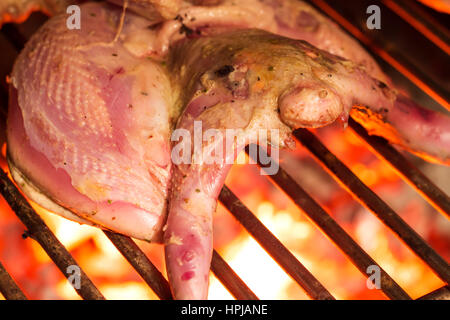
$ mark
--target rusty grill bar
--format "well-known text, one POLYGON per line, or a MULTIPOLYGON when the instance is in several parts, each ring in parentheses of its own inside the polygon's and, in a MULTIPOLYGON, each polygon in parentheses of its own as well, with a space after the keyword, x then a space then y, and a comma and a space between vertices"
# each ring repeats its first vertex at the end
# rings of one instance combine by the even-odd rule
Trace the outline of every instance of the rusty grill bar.
MULTIPOLYGON (((396 82, 413 94, 415 98, 432 108, 448 108, 449 90, 441 83, 442 77, 449 79, 448 75, 418 64, 419 68, 414 64, 422 57, 411 51, 405 51, 410 44, 406 41, 401 41, 393 48, 385 49, 386 41, 373 33, 367 32, 359 21, 370 3, 363 0, 349 8, 347 1, 310 0, 312 4, 336 21, 372 51, 384 69, 396 82)), ((300 129, 293 132, 296 138, 330 174, 338 182, 359 202, 373 213, 446 283, 443 287, 427 294, 418 299, 449 299, 450 268, 447 262, 434 250, 393 210, 355 175, 352 171, 324 146, 310 130, 300 129)), ((224 186, 218 199, 247 231, 281 267, 312 299, 334 299, 330 292, 308 270, 257 218, 228 187, 224 186)), ((270 178, 274 184, 281 188, 322 232, 329 238, 367 278, 367 266, 378 265, 312 197, 285 172, 281 165, 278 173, 270 178)), ((405 157, 382 138, 371 136, 358 124, 350 118, 349 126, 379 158, 391 165, 402 178, 410 184, 438 211, 446 217, 450 216, 450 198, 412 164, 405 157)), ((27 234, 39 243, 65 276, 68 265, 79 265, 33 209, 4 171, 0 169, 0 192, 27 229, 27 234)), ((411 0, 392 1, 384 0, 377 3, 390 19, 387 23, 396 25, 404 33, 421 33, 420 42, 441 58, 449 47, 449 31, 425 14, 422 8, 411 0)), ((106 235, 159 298, 168 300, 172 298, 167 280, 131 238, 105 230, 106 235)), ((254 300, 259 299, 219 254, 214 251, 210 269, 236 299, 254 300)), ((26 299, 26 297, 0 262, 0 292, 8 299, 26 299)), ((412 299, 381 267, 381 288, 387 297, 394 299, 412 299)), ((84 299, 104 299, 103 295, 80 267, 82 273, 80 289, 75 290, 84 299)), ((21 49, 27 37, 14 26, 10 25, 0 31, 17 50, 21 49)), ((0 96, 3 107, 2 114, 6 115, 7 93, 0 89, 0 96)))
POLYGON ((6 299, 13 300, 26 300, 27 298, 9 274, 1 263, 0 264, 0 292, 4 295, 6 299))

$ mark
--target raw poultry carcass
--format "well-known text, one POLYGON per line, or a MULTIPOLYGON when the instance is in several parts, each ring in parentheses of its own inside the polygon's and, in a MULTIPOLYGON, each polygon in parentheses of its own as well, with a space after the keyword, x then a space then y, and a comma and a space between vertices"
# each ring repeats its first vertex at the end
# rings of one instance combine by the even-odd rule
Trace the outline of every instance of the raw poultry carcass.
POLYGON ((155 24, 147 18, 124 12, 121 7, 108 4, 86 4, 81 6, 81 30, 67 30, 65 13, 50 19, 30 40, 16 62, 11 77, 10 102, 8 118, 8 159, 14 179, 30 198, 51 210, 78 222, 89 223, 149 241, 160 241, 163 232, 169 279, 176 299, 202 299, 207 297, 208 277, 212 246, 212 217, 224 179, 238 151, 251 142, 264 143, 254 134, 259 130, 275 130, 279 135, 268 137, 271 144, 283 147, 290 144, 290 131, 294 128, 324 126, 339 119, 345 122, 351 109, 367 127, 390 129, 387 137, 409 149, 445 162, 449 161, 450 142, 448 118, 413 105, 384 83, 389 81, 360 47, 307 6, 299 5, 298 11, 281 9, 279 1, 269 1, 262 7, 246 7, 251 1, 244 1, 234 8, 226 3, 217 8, 213 3, 199 7, 182 2, 177 18, 155 24), (271 24, 256 26, 246 22, 245 10, 265 10, 274 17, 271 24), (200 153, 194 153, 196 123, 201 123, 203 130, 213 129, 214 134, 201 145, 200 153), (211 152, 226 149, 226 129, 236 129, 240 133, 232 139, 231 150, 215 157, 213 162, 206 161, 211 152), (174 133, 183 133, 183 153, 178 155, 185 161, 173 161, 180 144, 170 144, 174 133), (281 14, 276 18, 276 11, 303 16, 299 22, 281 14), (354 58, 355 63, 334 54, 354 58), (309 21, 310 28, 303 26, 303 19, 309 21), (303 37, 314 44, 287 37, 299 39, 303 37), (326 49, 332 53, 317 49, 314 45, 326 49), (241 11, 242 21, 235 17, 241 11))
POLYGON ((12 22, 22 22, 26 20, 30 14, 34 11, 41 11, 46 13, 52 15, 63 12, 73 1, 69 0, 2 0, 0 3, 0 26, 5 23, 12 22))

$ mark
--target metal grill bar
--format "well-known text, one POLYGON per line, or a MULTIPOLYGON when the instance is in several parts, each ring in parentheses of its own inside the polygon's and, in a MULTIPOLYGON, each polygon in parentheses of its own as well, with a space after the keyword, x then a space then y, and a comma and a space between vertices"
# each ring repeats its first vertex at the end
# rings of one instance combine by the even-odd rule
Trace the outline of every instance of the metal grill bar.
POLYGON ((446 261, 423 240, 411 227, 368 187, 347 167, 332 153, 324 146, 318 138, 306 129, 299 129, 294 132, 295 137, 299 140, 330 173, 335 179, 339 182, 363 205, 371 211, 386 225, 399 236, 402 241, 419 257, 444 281, 448 283, 450 280, 450 268, 446 261))
POLYGON ((239 300, 258 300, 258 298, 237 275, 220 255, 214 249, 211 266, 211 269, 214 274, 222 283, 235 298, 239 300))
MULTIPOLYGON (((280 167, 277 174, 269 176, 272 181, 288 195, 307 216, 352 262, 365 277, 369 276, 367 272, 369 266, 377 266, 380 268, 381 282, 381 288, 386 295, 392 299, 397 299, 408 300, 412 298, 382 269, 345 231, 305 190, 280 167)), ((258 162, 258 164, 264 169, 266 166, 258 162)))
POLYGON ((450 214, 450 198, 399 152, 393 147, 383 138, 369 135, 365 129, 350 117, 349 121, 349 125, 369 146, 378 157, 384 160, 394 168, 401 176, 405 180, 417 190, 422 196, 426 198, 431 205, 437 210, 449 218, 450 214))
POLYGON ((252 236, 276 261, 305 291, 312 299, 326 300, 335 299, 328 291, 292 254, 257 218, 231 191, 227 186, 223 186, 219 198, 222 203, 245 228, 252 236))
POLYGON ((11 300, 27 300, 27 297, 25 295, 5 269, 1 262, 0 263, 0 291, 6 299, 11 300))
POLYGON ((80 288, 74 288, 82 298, 89 300, 104 300, 103 296, 86 274, 66 249, 53 234, 41 218, 34 211, 27 201, 1 168, 0 170, 0 192, 15 213, 27 228, 30 236, 37 241, 57 266, 65 277, 68 277, 67 271, 69 266, 77 266, 80 268, 81 282, 80 288))

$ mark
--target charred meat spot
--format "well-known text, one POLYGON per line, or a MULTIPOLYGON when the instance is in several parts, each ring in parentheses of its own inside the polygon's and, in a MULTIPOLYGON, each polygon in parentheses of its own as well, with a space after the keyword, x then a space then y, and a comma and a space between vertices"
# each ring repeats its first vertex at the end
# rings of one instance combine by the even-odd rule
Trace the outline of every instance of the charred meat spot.
POLYGON ((235 70, 233 66, 229 65, 225 65, 219 69, 215 71, 215 75, 218 77, 224 77, 226 76, 235 70))
POLYGON ((141 95, 146 96, 148 96, 148 93, 144 91, 141 91, 141 95))
POLYGON ((182 34, 184 33, 185 34, 188 36, 192 35, 194 32, 194 30, 189 28, 183 24, 180 29, 179 33, 182 34))
POLYGON ((268 71, 273 71, 274 69, 274 67, 273 66, 269 66, 268 69, 268 71))

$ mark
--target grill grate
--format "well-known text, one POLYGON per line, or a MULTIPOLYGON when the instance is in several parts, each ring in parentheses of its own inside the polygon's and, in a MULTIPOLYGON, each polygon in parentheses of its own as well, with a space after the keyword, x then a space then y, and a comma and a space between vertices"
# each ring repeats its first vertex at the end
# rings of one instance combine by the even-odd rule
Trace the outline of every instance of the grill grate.
MULTIPOLYGON (((365 8, 372 3, 360 1, 349 6, 347 1, 310 0, 310 2, 341 25, 368 47, 394 81, 410 93, 416 100, 433 108, 448 108, 449 91, 440 77, 450 78, 439 70, 428 69, 429 65, 417 67, 413 62, 419 62, 423 52, 407 50, 408 42, 393 38, 385 39, 365 29, 360 20, 365 15, 365 8), (390 46, 395 41, 396 46, 390 46)), ((293 132, 296 138, 330 174, 336 180, 358 201, 372 212, 447 284, 442 287, 418 299, 450 299, 450 269, 447 262, 434 250, 393 210, 355 175, 308 130, 300 129, 293 132)), ((308 270, 257 218, 225 185, 218 199, 246 230, 303 289, 312 299, 334 299, 330 292, 308 270)), ((279 172, 269 179, 281 188, 310 219, 347 257, 367 278, 367 266, 378 265, 312 197, 285 172, 281 163, 279 172)), ((438 58, 445 59, 449 43, 449 31, 425 14, 422 8, 411 0, 401 0, 396 5, 393 1, 383 0, 378 3, 390 19, 382 21, 396 26, 406 34, 412 34, 438 58)), ((39 243, 66 277, 67 266, 78 264, 33 209, 4 171, 0 169, 0 192, 27 229, 27 234, 39 243)), ((413 186, 424 198, 446 217, 450 216, 450 201, 448 196, 437 187, 401 154, 382 138, 371 136, 351 118, 349 127, 365 141, 367 145, 378 157, 391 165, 403 179, 413 186)), ((131 238, 105 230, 106 235, 160 299, 173 299, 167 280, 131 238)), ((214 250, 211 270, 235 298, 254 300, 259 299, 239 277, 218 253, 214 250)), ((0 290, 7 299, 27 299, 24 295, 0 262, 0 290)), ((394 299, 412 299, 381 267, 381 288, 387 297, 394 299)), ((81 288, 76 290, 83 299, 105 299, 81 268, 81 288)), ((6 24, 0 32, 19 51, 27 37, 15 26, 6 24)), ((7 95, 3 89, 0 96, 5 108, 7 95)), ((447 60, 440 60, 440 68, 447 60)))
MULTIPOLYGON (((333 177, 337 178, 357 200, 371 211, 386 225, 399 236, 402 241, 412 249, 423 261, 429 265, 432 269, 443 281, 450 282, 450 272, 449 267, 445 260, 436 253, 411 227, 368 187, 361 182, 342 162, 322 145, 320 141, 307 130, 297 130, 294 134, 321 163, 332 173, 333 177)), ((355 127, 356 123, 352 121, 352 126, 355 127)))

